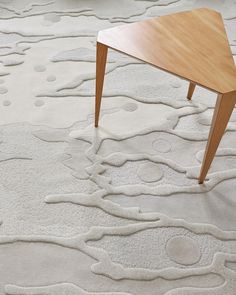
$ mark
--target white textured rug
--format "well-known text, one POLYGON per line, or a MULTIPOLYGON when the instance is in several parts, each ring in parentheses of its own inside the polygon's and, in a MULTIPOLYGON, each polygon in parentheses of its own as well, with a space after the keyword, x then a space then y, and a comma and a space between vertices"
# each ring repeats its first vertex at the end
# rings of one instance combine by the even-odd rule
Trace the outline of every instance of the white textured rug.
POLYGON ((98 30, 121 24, 198 7, 210 7, 219 11, 223 14, 232 50, 236 54, 236 1, 190 0, 58 0, 32 1, 0 0, 0 9, 0 181, 0 294, 23 295, 228 295, 236 295, 236 110, 233 115, 205 184, 200 186, 196 183, 209 129, 212 112, 216 96, 208 91, 197 88, 192 102, 187 101, 186 96, 188 84, 182 80, 113 51, 109 53, 100 126, 96 131, 93 127, 95 60, 95 43, 98 30))

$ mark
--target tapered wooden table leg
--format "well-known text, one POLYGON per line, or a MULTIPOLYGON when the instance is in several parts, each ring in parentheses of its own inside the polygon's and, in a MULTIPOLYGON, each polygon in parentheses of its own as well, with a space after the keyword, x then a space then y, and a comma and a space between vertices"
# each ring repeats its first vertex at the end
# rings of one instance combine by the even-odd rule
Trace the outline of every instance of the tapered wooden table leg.
POLYGON ((97 47, 96 66, 96 89, 95 108, 95 127, 98 127, 99 116, 100 112, 101 102, 103 89, 104 79, 106 64, 108 47, 98 42, 97 43, 97 47))
POLYGON ((229 93, 223 95, 219 93, 217 100, 213 116, 212 121, 211 127, 207 144, 203 161, 199 178, 199 182, 200 184, 204 182, 206 176, 211 164, 222 137, 226 128, 231 115, 235 105, 236 101, 235 93, 229 93))
POLYGON ((204 181, 228 122, 236 101, 236 73, 235 64, 227 37, 222 16, 217 12, 208 8, 201 8, 190 11, 177 13, 169 15, 111 28, 99 31, 97 41, 97 70, 96 93, 96 103, 95 126, 98 126, 105 67, 107 52, 107 48, 111 48, 125 54, 157 67, 184 79, 190 81, 187 98, 191 100, 196 84, 217 93, 219 93, 212 121, 212 124, 199 179, 199 184, 204 181), (209 51, 214 51, 215 54, 209 55, 209 51), (204 33, 199 34, 200 31, 204 33))
POLYGON ((196 86, 196 84, 195 84, 191 82, 190 82, 187 96, 188 99, 191 100, 192 96, 196 86))

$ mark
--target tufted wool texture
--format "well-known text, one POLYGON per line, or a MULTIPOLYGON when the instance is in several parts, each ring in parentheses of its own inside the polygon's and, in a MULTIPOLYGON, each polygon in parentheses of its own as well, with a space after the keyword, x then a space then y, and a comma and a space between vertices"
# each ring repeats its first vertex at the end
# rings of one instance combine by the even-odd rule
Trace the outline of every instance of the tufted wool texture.
POLYGON ((93 126, 94 116, 95 49, 97 30, 198 7, 214 8, 222 13, 233 54, 236 54, 236 1, 186 0, 52 0, 32 1, 0 0, 0 228, 0 295, 212 295, 236 295, 236 287, 236 111, 232 116, 226 132, 204 185, 198 185, 197 180, 209 130, 216 95, 197 86, 192 102, 186 99, 188 83, 134 59, 110 50, 108 59, 100 126, 96 131, 93 126))

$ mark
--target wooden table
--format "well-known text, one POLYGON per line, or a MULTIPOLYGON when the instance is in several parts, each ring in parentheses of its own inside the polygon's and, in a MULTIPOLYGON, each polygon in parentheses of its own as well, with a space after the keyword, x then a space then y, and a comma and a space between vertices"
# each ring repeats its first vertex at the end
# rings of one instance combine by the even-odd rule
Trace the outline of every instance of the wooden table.
POLYGON ((196 85, 202 86, 218 94, 210 131, 199 178, 199 183, 203 183, 214 157, 219 144, 236 103, 236 69, 229 44, 221 15, 216 11, 204 8, 173 14, 135 23, 124 25, 98 32, 97 45, 96 78, 95 126, 98 126, 106 62, 108 47, 153 65, 160 69, 190 81, 187 98, 191 99, 196 85))

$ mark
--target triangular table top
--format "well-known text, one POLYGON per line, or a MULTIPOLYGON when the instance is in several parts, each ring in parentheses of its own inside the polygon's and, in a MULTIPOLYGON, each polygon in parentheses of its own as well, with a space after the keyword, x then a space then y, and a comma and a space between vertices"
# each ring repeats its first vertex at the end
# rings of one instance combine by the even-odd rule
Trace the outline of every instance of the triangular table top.
POLYGON ((173 14, 135 23, 120 26, 98 32, 98 42, 118 51, 122 52, 151 64, 159 68, 188 80, 194 83, 202 86, 219 93, 227 93, 236 90, 236 69, 229 44, 221 15, 216 11, 204 8, 173 14))

